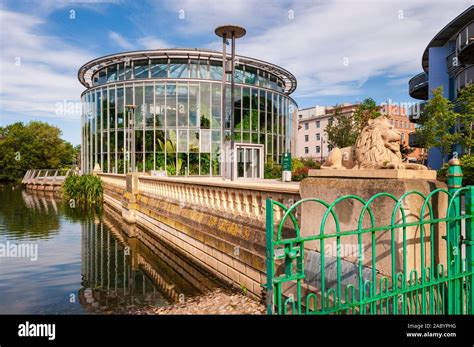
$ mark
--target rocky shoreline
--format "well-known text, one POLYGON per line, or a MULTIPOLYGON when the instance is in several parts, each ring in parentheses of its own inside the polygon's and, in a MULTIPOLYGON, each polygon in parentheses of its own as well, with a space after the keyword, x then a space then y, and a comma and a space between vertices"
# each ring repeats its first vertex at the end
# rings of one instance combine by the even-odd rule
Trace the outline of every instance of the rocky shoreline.
POLYGON ((186 299, 183 302, 161 307, 138 307, 129 309, 128 314, 135 315, 216 315, 222 314, 226 315, 235 314, 239 315, 256 314, 256 315, 265 314, 265 308, 264 304, 241 293, 233 292, 228 290, 218 289, 209 293, 199 296, 186 299))

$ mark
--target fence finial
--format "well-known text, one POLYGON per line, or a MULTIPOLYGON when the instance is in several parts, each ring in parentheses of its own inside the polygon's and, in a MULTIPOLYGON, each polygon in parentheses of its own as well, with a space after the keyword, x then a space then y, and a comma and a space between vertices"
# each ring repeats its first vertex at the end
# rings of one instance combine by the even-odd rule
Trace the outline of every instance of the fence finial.
POLYGON ((462 180, 463 176, 461 164, 460 160, 457 158, 453 158, 448 162, 449 168, 448 166, 447 180, 448 188, 452 189, 457 188, 461 188, 462 186, 462 180))

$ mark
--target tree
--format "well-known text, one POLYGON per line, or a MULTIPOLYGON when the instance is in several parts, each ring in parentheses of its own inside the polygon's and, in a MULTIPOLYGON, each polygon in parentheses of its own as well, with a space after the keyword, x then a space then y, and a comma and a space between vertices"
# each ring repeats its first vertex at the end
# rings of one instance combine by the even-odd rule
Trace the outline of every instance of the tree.
POLYGON ((354 121, 360 134, 363 128, 367 126, 370 119, 374 119, 381 116, 379 109, 375 101, 371 98, 366 98, 363 102, 359 104, 353 115, 354 121))
POLYGON ((343 147, 352 146, 355 142, 359 133, 358 129, 354 125, 353 119, 342 114, 342 107, 337 104, 334 108, 334 112, 333 116, 329 120, 329 122, 325 130, 328 140, 328 145, 331 147, 337 147, 341 148, 343 147))
POLYGON ((76 153, 72 144, 60 138, 61 132, 59 128, 53 126, 43 122, 34 121, 25 125, 21 122, 14 123, 4 127, 0 127, 0 181, 16 181, 20 180, 28 169, 54 169, 71 167, 76 153))
POLYGON ((443 88, 440 87, 433 90, 433 98, 428 101, 425 107, 424 112, 425 116, 416 131, 421 140, 421 142, 428 150, 433 147, 438 147, 443 155, 443 164, 446 156, 451 152, 452 146, 457 143, 460 137, 460 134, 452 131, 457 122, 458 114, 454 112, 452 103, 443 96, 443 88))
POLYGON ((459 120, 459 124, 463 127, 462 134, 460 141, 465 153, 472 154, 472 150, 474 146, 474 83, 471 83, 461 90, 458 99, 460 106, 459 120))
POLYGON ((405 146, 403 142, 401 142, 400 147, 400 151, 403 160, 406 160, 409 154, 413 153, 415 150, 416 149, 406 146, 405 146))

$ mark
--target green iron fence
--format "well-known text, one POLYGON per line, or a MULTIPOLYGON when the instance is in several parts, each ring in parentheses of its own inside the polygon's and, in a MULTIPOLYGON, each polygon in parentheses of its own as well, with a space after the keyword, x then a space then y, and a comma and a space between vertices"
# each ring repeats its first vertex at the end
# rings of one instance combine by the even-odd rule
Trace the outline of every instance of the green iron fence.
POLYGON ((436 189, 426 196, 416 191, 409 191, 399 198, 387 193, 376 194, 366 201, 355 195, 342 196, 330 204, 318 198, 303 199, 288 207, 269 198, 266 202, 266 267, 267 273, 266 294, 268 314, 474 314, 474 186, 462 187, 462 173, 459 162, 451 161, 448 176, 448 189, 436 189), (310 235, 302 236, 298 219, 302 205, 310 202, 322 205, 325 209, 319 230, 310 235), (351 200, 361 205, 361 211, 357 227, 352 230, 342 230, 335 208, 340 202, 351 200), (380 274, 377 269, 377 239, 381 232, 388 233, 390 239, 389 256, 392 265, 389 273, 380 274), (376 211, 373 202, 382 197, 393 200, 394 206, 389 225, 378 226, 374 224, 376 211), (419 219, 409 221, 405 213, 404 202, 411 194, 423 199, 419 219), (417 266, 411 267, 407 260, 407 247, 413 247, 410 233, 415 229, 419 231, 419 251, 415 260, 417 266), (350 237, 357 240, 355 262, 347 262, 340 254, 345 239, 350 237), (308 265, 309 261, 305 256, 311 254, 306 247, 310 242, 319 246, 316 258, 317 276, 310 280, 308 265), (432 206, 432 200, 444 193, 448 202, 445 216, 437 216, 432 206), (325 254, 325 245, 331 242, 336 244, 337 255, 332 257, 325 254), (435 240, 439 225, 445 226, 446 235, 440 243, 435 240), (336 229, 330 233, 325 230, 326 222, 332 218, 336 229), (363 254, 368 248, 372 251, 369 261, 363 262, 363 254), (275 212, 282 209, 282 219, 275 221, 275 212), (437 252, 443 247, 444 259, 436 258, 437 252), (370 221, 370 227, 363 228, 364 217, 370 221), (347 272, 348 264, 352 267, 353 273, 347 272), (364 244, 365 240, 370 240, 369 244, 364 244))

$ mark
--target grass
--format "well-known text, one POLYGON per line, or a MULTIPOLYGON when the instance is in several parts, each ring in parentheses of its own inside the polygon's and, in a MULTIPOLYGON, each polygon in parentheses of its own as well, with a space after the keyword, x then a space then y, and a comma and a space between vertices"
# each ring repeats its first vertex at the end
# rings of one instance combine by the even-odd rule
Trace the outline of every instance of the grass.
POLYGON ((93 205, 97 204, 102 203, 103 195, 103 191, 101 179, 99 177, 91 175, 84 175, 80 176, 72 175, 67 177, 64 183, 62 188, 62 192, 63 198, 69 201, 73 200, 74 204, 87 205, 93 205))

